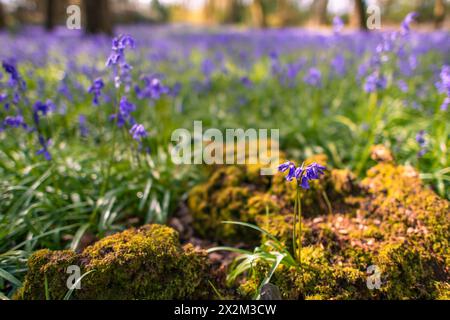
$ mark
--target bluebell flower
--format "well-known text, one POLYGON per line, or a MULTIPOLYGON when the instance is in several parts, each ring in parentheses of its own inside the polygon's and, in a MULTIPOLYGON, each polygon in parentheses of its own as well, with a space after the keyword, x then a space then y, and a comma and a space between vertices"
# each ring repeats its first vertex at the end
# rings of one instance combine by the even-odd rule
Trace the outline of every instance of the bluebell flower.
POLYGON ((22 127, 26 129, 27 127, 27 126, 22 115, 19 115, 15 116, 10 116, 6 117, 4 121, 4 125, 9 127, 16 128, 22 127))
POLYGON ((139 124, 134 124, 129 133, 133 135, 133 139, 139 142, 141 142, 141 140, 147 136, 147 133, 143 125, 139 124))
POLYGON ((401 79, 397 81, 397 85, 400 90, 405 93, 408 91, 408 84, 403 80, 401 79))
POLYGON ((0 96, 0 103, 1 103, 5 102, 8 98, 8 95, 5 93, 1 93, 0 96))
POLYGON ((402 34, 408 34, 410 31, 410 25, 415 21, 418 16, 418 13, 414 12, 411 12, 406 16, 401 25, 401 30, 402 34))
POLYGON ((36 113, 40 113, 44 116, 45 116, 49 113, 54 110, 54 106, 52 102, 50 100, 45 103, 38 101, 33 105, 33 111, 36 113))
POLYGON ((334 71, 337 75, 342 76, 345 74, 346 70, 346 61, 344 56, 340 54, 339 54, 335 57, 334 57, 331 63, 331 65, 334 71))
POLYGON ((450 66, 446 65, 444 65, 440 73, 440 79, 436 84, 437 90, 441 93, 445 93, 447 96, 444 101, 440 108, 441 108, 442 112, 447 110, 449 105, 450 105, 450 66))
POLYGON ((245 76, 241 78, 240 81, 242 84, 243 85, 247 88, 251 88, 252 86, 253 85, 251 80, 246 76, 245 76))
POLYGON ((315 87, 320 87, 322 83, 322 75, 320 71, 316 68, 312 68, 308 70, 308 72, 304 78, 305 83, 315 87))
POLYGON ((119 105, 119 111, 118 113, 111 116, 110 119, 116 121, 118 127, 123 127, 127 122, 131 124, 134 124, 134 120, 131 115, 131 113, 135 111, 136 107, 133 103, 129 102, 126 96, 125 96, 121 98, 119 105))
POLYGON ((428 147, 427 149, 428 143, 426 137, 426 132, 423 130, 422 130, 418 132, 416 136, 416 141, 418 144, 420 148, 418 155, 419 158, 423 157, 428 151, 428 147))
POLYGON ((78 120, 79 124, 79 128, 81 137, 87 137, 89 134, 89 130, 87 126, 87 122, 86 117, 85 115, 79 115, 78 120))
POLYGON ((287 174, 286 179, 287 181, 291 181, 295 178, 296 168, 294 164, 291 164, 289 167, 288 176, 287 174))
POLYGON ((144 88, 141 89, 139 86, 135 86, 135 91, 139 99, 143 99, 147 98, 148 99, 159 100, 162 95, 166 95, 170 93, 170 88, 162 84, 162 83, 158 75, 149 76, 143 77, 144 84, 144 88))
POLYGON ((290 161, 284 163, 280 165, 279 164, 278 171, 283 173, 284 172, 290 168, 290 167, 293 163, 290 161))
POLYGON ((387 86, 387 80, 384 76, 379 74, 379 72, 374 72, 367 77, 365 82, 364 85, 364 90, 369 93, 370 93, 382 90, 386 88, 387 86))
POLYGON ((310 189, 310 181, 319 179, 321 175, 323 175, 326 168, 316 163, 313 163, 305 168, 303 164, 301 167, 296 167, 294 163, 290 161, 287 162, 282 164, 278 168, 278 172, 284 172, 288 171, 286 178, 287 181, 291 181, 295 178, 297 181, 298 185, 305 189, 310 189))
POLYGON ((102 93, 102 90, 104 87, 105 86, 103 81, 101 78, 97 78, 99 79, 94 80, 93 84, 89 87, 88 92, 89 93, 93 95, 93 104, 96 106, 100 105, 99 104, 99 99, 102 93))
POLYGON ((48 150, 49 145, 50 147, 51 141, 52 140, 47 140, 46 142, 45 138, 41 135, 39 135, 39 144, 40 144, 42 148, 41 149, 37 151, 36 155, 42 155, 48 161, 49 161, 53 158, 48 150))
POLYGON ((344 27, 344 23, 340 16, 335 16, 333 19, 333 30, 335 34, 340 34, 342 31, 344 27))
POLYGON ((324 174, 325 167, 320 165, 316 163, 314 163, 310 165, 305 169, 305 175, 308 179, 309 180, 316 180, 320 178, 320 176, 324 174))
POLYGON ((12 87, 18 87, 18 88, 23 90, 26 88, 26 84, 24 80, 21 77, 14 63, 5 61, 2 61, 2 66, 6 73, 10 75, 9 86, 12 87))
POLYGON ((106 63, 106 67, 111 67, 114 71, 114 80, 116 88, 120 87, 122 83, 125 83, 125 91, 128 92, 131 86, 131 77, 130 73, 132 68, 126 61, 125 56, 125 49, 130 48, 135 49, 135 40, 129 35, 121 35, 113 39, 112 47, 112 51, 106 63))

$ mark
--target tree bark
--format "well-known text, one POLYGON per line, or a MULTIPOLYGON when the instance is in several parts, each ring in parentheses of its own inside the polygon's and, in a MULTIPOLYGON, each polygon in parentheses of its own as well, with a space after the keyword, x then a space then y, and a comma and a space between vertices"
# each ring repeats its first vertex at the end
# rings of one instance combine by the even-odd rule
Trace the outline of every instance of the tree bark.
POLYGON ((354 3, 354 10, 353 14, 351 18, 351 22, 352 26, 361 30, 367 30, 367 22, 366 5, 364 1, 365 0, 355 0, 354 3))
POLYGON ((112 25, 110 9, 108 0, 83 0, 86 21, 85 25, 85 29, 86 33, 90 34, 105 33, 111 35, 112 33, 112 25))
POLYGON ((45 7, 46 12, 45 25, 45 29, 48 31, 52 31, 54 28, 56 24, 56 9, 55 4, 56 6, 56 1, 54 0, 46 0, 46 9, 45 7))
POLYGON ((320 25, 325 25, 327 21, 327 12, 328 0, 315 0, 313 4, 314 17, 313 20, 315 24, 320 25))
POLYGON ((446 10, 446 6, 444 2, 444 0, 435 0, 434 15, 434 24, 436 29, 440 29, 442 27, 444 20, 445 22, 446 10))
POLYGON ((253 0, 250 10, 251 10, 251 14, 253 23, 255 27, 262 28, 268 27, 267 26, 267 11, 265 5, 264 0, 253 0))
POLYGON ((2 2, 0 2, 0 29, 2 29, 6 27, 6 19, 4 10, 2 2))

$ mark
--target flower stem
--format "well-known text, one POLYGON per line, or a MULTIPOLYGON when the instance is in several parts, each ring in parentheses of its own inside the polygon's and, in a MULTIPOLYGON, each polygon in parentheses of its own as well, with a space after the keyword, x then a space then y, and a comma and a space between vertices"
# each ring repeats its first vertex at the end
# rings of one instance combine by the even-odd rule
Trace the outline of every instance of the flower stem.
POLYGON ((300 187, 298 185, 297 190, 297 212, 299 223, 299 234, 298 239, 299 243, 298 248, 298 258, 300 267, 301 269, 302 261, 301 257, 302 245, 302 209, 300 193, 299 191, 300 187))

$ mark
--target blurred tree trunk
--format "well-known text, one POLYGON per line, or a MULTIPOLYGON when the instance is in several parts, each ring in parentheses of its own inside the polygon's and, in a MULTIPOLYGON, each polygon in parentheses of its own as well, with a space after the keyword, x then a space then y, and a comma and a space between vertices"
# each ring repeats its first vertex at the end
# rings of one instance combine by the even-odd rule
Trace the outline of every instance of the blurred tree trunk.
POLYGON ((45 28, 48 32, 49 31, 53 30, 56 24, 56 0, 46 0, 46 6, 45 11, 46 9, 45 24, 45 28))
POLYGON ((0 2, 0 29, 2 29, 6 27, 6 18, 2 2, 0 2))
POLYGON ((85 25, 86 33, 90 34, 105 33, 111 35, 112 33, 112 26, 110 9, 108 0, 83 0, 84 7, 85 13, 86 21, 85 25))
POLYGON ((240 0, 222 0, 224 4, 224 13, 223 22, 228 23, 233 23, 240 22, 241 18, 242 8, 242 4, 240 0))
POLYGON ((264 0, 253 0, 250 8, 252 19, 254 26, 259 28, 263 28, 267 27, 267 13, 266 6, 264 2, 264 0))
POLYGON ((315 0, 313 4, 313 13, 314 11, 313 22, 317 25, 325 25, 327 21, 327 12, 328 0, 315 0))
POLYGON ((364 1, 365 0, 355 0, 354 3, 354 11, 352 16, 351 17, 351 24, 352 26, 361 30, 367 30, 367 26, 366 21, 367 23, 366 5, 364 1))
POLYGON ((442 27, 444 20, 445 22, 446 10, 446 6, 444 2, 444 0, 435 0, 434 13, 434 21, 435 27, 436 29, 440 29, 442 27))

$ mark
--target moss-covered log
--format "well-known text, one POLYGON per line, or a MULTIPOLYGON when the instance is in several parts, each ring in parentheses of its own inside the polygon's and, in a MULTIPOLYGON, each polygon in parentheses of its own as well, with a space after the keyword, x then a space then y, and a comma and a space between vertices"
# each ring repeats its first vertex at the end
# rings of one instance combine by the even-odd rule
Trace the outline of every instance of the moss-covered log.
POLYGON ((205 253, 194 249, 191 245, 181 246, 179 242, 178 235, 172 228, 156 225, 148 225, 138 229, 131 229, 115 235, 109 236, 89 247, 79 254, 72 251, 57 251, 41 250, 31 256, 28 263, 29 270, 22 288, 15 298, 29 300, 62 299, 68 291, 67 280, 70 275, 66 273, 69 266, 75 265, 80 267, 83 274, 92 271, 81 280, 81 290, 75 290, 72 296, 73 299, 125 300, 142 299, 160 300, 169 299, 192 299, 209 298, 212 290, 208 282, 210 273, 209 265, 205 253))

